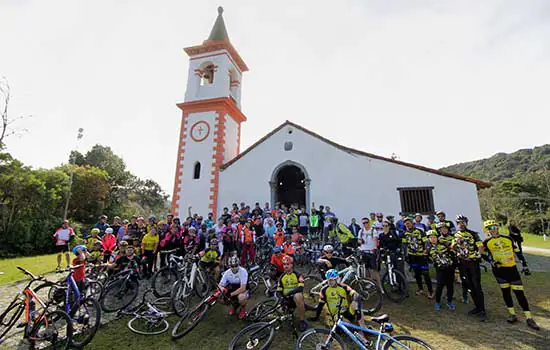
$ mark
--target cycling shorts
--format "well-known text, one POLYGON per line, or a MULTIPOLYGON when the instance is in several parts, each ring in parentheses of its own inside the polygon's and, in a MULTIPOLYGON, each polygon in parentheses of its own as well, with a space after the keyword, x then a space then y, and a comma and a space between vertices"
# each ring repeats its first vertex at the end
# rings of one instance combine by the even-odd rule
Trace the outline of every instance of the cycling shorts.
POLYGON ((58 254, 59 253, 69 252, 69 248, 68 244, 63 244, 65 245, 57 245, 55 246, 55 250, 58 254))
POLYGON ((521 277, 515 265, 511 267, 505 267, 493 268, 493 273, 497 281, 497 283, 501 284, 510 283, 508 284, 520 285, 522 284, 521 277))

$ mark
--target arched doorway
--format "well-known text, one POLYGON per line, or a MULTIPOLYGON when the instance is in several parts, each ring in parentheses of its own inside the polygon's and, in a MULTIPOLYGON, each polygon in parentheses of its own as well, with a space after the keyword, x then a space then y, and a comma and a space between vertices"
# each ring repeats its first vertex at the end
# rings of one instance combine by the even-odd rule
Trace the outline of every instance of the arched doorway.
POLYGON ((299 207, 304 206, 309 211, 309 191, 310 179, 304 167, 298 163, 290 161, 286 161, 275 168, 270 182, 271 190, 271 201, 272 206, 276 203, 284 204, 289 207, 292 204, 298 204, 299 207))

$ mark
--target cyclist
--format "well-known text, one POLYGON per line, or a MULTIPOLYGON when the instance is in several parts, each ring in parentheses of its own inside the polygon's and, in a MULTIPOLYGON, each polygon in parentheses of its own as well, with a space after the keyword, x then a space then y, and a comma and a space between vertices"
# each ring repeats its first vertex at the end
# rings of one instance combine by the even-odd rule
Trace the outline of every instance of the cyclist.
POLYGON ((311 321, 318 321, 323 308, 326 305, 329 312, 332 317, 337 316, 339 307, 340 305, 340 315, 353 323, 356 321, 360 324, 358 325, 365 326, 359 310, 361 309, 359 294, 349 286, 338 281, 339 277, 338 271, 334 269, 330 269, 325 274, 325 279, 327 280, 328 284, 321 290, 315 316, 310 318, 311 321))
MULTIPOLYGON (((229 311, 229 315, 235 315, 237 309, 240 305, 240 311, 238 315, 239 319, 244 319, 246 316, 246 305, 249 297, 249 293, 247 289, 248 281, 248 274, 247 270, 239 265, 239 258, 236 256, 232 256, 228 258, 229 269, 223 273, 219 286, 228 296, 232 300, 232 305, 229 311)), ((214 294, 219 296, 219 290, 214 294)))
POLYGON ((279 279, 277 286, 277 291, 280 295, 288 304, 290 308, 297 308, 298 310, 300 320, 299 327, 301 332, 305 331, 308 327, 307 321, 305 319, 305 305, 303 293, 304 285, 304 281, 303 277, 295 272, 293 268, 293 259, 287 256, 283 258, 283 266, 284 272, 279 279))
POLYGON ((252 220, 248 219, 245 224, 239 232, 239 237, 241 245, 242 243, 241 264, 242 266, 246 266, 249 260, 253 264, 255 260, 256 252, 255 248, 256 236, 256 232, 251 228, 252 220))
POLYGON ((85 245, 78 245, 73 247, 72 251, 75 256, 72 262, 71 268, 73 268, 73 277, 80 291, 84 291, 85 285, 85 266, 87 250, 85 245))
POLYGON ((338 218, 334 216, 331 219, 331 223, 328 227, 328 238, 338 238, 342 245, 343 252, 347 255, 351 253, 350 249, 353 245, 353 244, 358 242, 346 225, 338 222, 338 218))
POLYGON ((275 281, 278 281, 279 277, 283 274, 284 271, 283 266, 283 260, 286 255, 282 252, 282 248, 279 246, 277 246, 273 248, 273 253, 270 260, 270 264, 271 264, 273 268, 272 270, 273 272, 270 277, 275 281))
POLYGON ((103 258, 103 263, 104 263, 108 262, 116 246, 117 242, 117 237, 112 233, 114 232, 112 227, 108 227, 105 231, 105 233, 103 237, 102 236, 103 258))
POLYGON ((402 255, 402 240, 396 231, 391 229, 391 223, 389 220, 385 220, 383 224, 383 233, 379 237, 379 243, 380 255, 382 259, 388 254, 389 254, 395 267, 399 271, 404 274, 404 265, 403 258, 399 259, 402 255))
POLYGON ((200 263, 201 267, 214 272, 214 277, 217 282, 220 272, 220 267, 219 267, 221 259, 221 255, 219 251, 218 245, 218 241, 216 238, 212 238, 210 241, 209 247, 203 251, 198 254, 201 256, 200 263))
POLYGON ((433 230, 437 229, 437 224, 433 221, 435 220, 435 216, 431 214, 427 216, 427 222, 426 226, 427 226, 429 230, 433 230))
POLYGON ((407 246, 407 257, 409 265, 413 269, 418 288, 415 295, 424 295, 422 277, 423 277, 428 289, 428 298, 433 299, 433 289, 429 271, 426 247, 425 247, 427 240, 425 233, 414 227, 411 217, 404 218, 405 226, 405 231, 403 241, 407 246))
POLYGON ((294 259, 294 256, 296 252, 295 245, 292 244, 292 239, 291 235, 286 235, 285 238, 285 244, 284 242, 282 246, 283 252, 287 255, 292 256, 294 259))
POLYGON ((449 220, 446 220, 446 216, 445 212, 441 211, 437 211, 436 214, 439 223, 445 223, 445 224, 448 228, 450 232, 454 232, 455 230, 455 226, 453 222, 449 220))
POLYGON ((422 216, 420 213, 416 213, 415 216, 415 218, 414 227, 419 229, 423 231, 423 232, 427 232, 430 229, 427 225, 422 222, 423 217, 422 216))
POLYGON ((328 244, 323 247, 321 258, 318 259, 317 263, 320 269, 323 274, 329 269, 334 268, 341 264, 348 266, 349 262, 345 259, 335 256, 334 255, 334 249, 332 245, 328 244))
POLYGON ((473 315, 477 315, 483 323, 486 319, 486 314, 484 302, 484 296, 481 284, 480 262, 481 256, 479 252, 482 243, 477 234, 473 234, 465 230, 465 226, 461 225, 458 231, 454 234, 454 238, 450 248, 455 251, 459 266, 462 282, 468 287, 475 307, 467 313, 473 315))
POLYGON ((370 274, 374 277, 381 291, 383 291, 379 272, 378 253, 379 239, 379 235, 374 229, 370 227, 370 223, 367 217, 362 219, 363 228, 359 232, 359 249, 361 253, 361 258, 364 264, 366 269, 370 270, 370 274))
POLYGON ((93 228, 91 231, 91 237, 88 237, 87 241, 86 242, 87 251, 89 252, 89 257, 92 262, 102 262, 99 259, 101 255, 102 245, 102 243, 98 236, 99 232, 101 231, 97 228, 93 228))
POLYGON ((274 234, 274 238, 275 246, 282 246, 285 240, 285 234, 283 229, 283 225, 281 222, 277 222, 276 226, 276 230, 274 234))
POLYGON ((159 241, 159 235, 157 234, 157 230, 155 226, 151 226, 150 231, 143 236, 141 246, 142 263, 145 268, 145 274, 147 278, 152 275, 156 255, 158 251, 159 241))
POLYGON ((429 238, 428 253, 436 269, 436 278, 437 282, 435 298, 436 299, 435 310, 438 311, 441 309, 441 299, 442 293, 444 286, 447 290, 447 307, 454 312, 457 305, 453 304, 454 284, 454 277, 455 263, 453 254, 449 246, 438 241, 438 232, 435 230, 429 230, 427 234, 429 238))
POLYGON ((55 232, 53 236, 56 242, 57 260, 57 266, 56 270, 58 271, 61 269, 61 265, 62 255, 65 253, 66 263, 68 267, 70 263, 69 248, 69 242, 71 238, 75 236, 73 229, 69 225, 69 220, 64 220, 60 228, 55 232))
POLYGON ((524 287, 519 273, 517 269, 514 254, 521 259, 522 254, 514 243, 514 241, 507 236, 500 235, 497 223, 493 220, 488 220, 484 222, 484 227, 491 236, 484 240, 480 250, 481 253, 488 253, 486 257, 491 263, 493 267, 492 271, 501 289, 504 301, 510 314, 507 320, 508 323, 514 323, 518 321, 515 311, 511 291, 513 290, 517 300, 524 312, 526 318, 526 322, 529 327, 536 330, 541 329, 534 320, 530 311, 529 305, 524 293, 524 287))

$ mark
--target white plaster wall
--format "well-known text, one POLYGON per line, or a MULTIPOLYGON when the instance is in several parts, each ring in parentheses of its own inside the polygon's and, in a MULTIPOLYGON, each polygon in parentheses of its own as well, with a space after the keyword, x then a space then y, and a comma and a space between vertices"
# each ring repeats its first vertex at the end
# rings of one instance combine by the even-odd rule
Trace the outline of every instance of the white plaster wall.
MULTIPOLYGON (((226 49, 209 53, 203 58, 199 58, 193 57, 189 64, 187 89, 185 95, 185 102, 230 96, 230 84, 229 69, 234 69, 241 80, 242 78, 241 73, 238 68, 232 62, 227 55, 220 53, 227 53, 226 49), (200 86, 200 77, 195 74, 195 70, 199 68, 204 62, 210 62, 217 66, 217 69, 214 76, 214 83, 208 85, 200 86)), ((239 86, 237 96, 233 96, 236 100, 237 105, 240 109, 240 88, 239 86)))
POLYGON ((225 142, 224 163, 232 159, 237 156, 237 152, 238 144, 237 146, 238 136, 238 124, 232 119, 230 115, 225 115, 225 142))
POLYGON ((192 113, 187 116, 186 123, 186 130, 184 150, 183 170, 182 181, 180 191, 180 201, 178 204, 180 217, 187 217, 188 213, 188 207, 192 205, 192 213, 198 213, 204 216, 209 212, 210 181, 212 178, 212 165, 214 150, 215 126, 216 112, 208 112, 192 113), (208 137, 204 140, 200 142, 195 142, 191 137, 191 128, 193 124, 201 120, 206 121, 210 127, 210 131, 208 137), (194 167, 196 161, 201 162, 201 171, 199 179, 193 179, 194 167))
POLYGON ((460 212, 470 217, 472 229, 480 231, 481 225, 481 217, 475 184, 426 172, 416 169, 343 151, 291 126, 286 126, 229 167, 221 172, 218 208, 222 208, 234 202, 269 202, 271 197, 269 182, 277 165, 288 160, 296 161, 304 166, 311 180, 310 191, 310 199, 317 205, 329 205, 340 218, 348 223, 353 216, 358 219, 373 211, 397 216, 401 209, 398 187, 411 187, 434 186, 434 207, 445 211, 449 219, 453 219, 460 212), (293 141, 293 151, 284 151, 283 146, 285 141, 293 141))

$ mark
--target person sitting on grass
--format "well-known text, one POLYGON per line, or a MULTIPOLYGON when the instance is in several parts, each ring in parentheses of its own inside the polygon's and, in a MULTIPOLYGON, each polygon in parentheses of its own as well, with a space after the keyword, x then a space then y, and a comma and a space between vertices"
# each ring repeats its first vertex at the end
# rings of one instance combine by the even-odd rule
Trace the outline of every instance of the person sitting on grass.
POLYGON ((282 298, 290 308, 297 308, 298 310, 300 320, 299 327, 301 332, 305 331, 308 327, 307 321, 305 319, 305 309, 306 309, 303 292, 304 288, 304 278, 293 270, 293 260, 290 256, 283 257, 283 266, 284 272, 279 279, 277 289, 278 296, 282 298))

